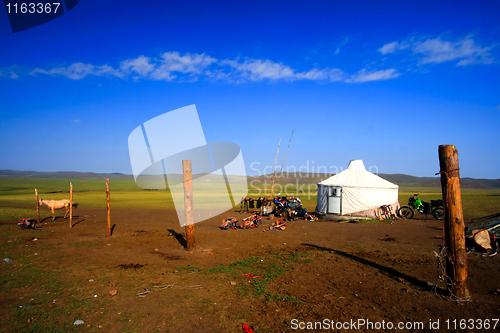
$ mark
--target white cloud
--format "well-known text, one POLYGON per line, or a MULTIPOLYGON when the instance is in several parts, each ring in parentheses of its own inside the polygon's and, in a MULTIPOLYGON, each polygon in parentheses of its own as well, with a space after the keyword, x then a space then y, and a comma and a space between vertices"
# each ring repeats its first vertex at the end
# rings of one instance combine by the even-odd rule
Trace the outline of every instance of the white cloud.
POLYGON ((353 75, 349 75, 337 68, 315 68, 300 72, 283 63, 278 63, 268 59, 246 59, 242 62, 238 59, 232 60, 227 59, 219 60, 204 54, 193 54, 187 53, 182 55, 178 52, 165 52, 157 58, 152 58, 142 55, 138 57, 121 61, 117 69, 108 65, 96 66, 91 64, 75 63, 67 67, 59 67, 48 70, 36 68, 30 73, 34 75, 40 73, 54 76, 59 75, 75 80, 83 79, 88 76, 105 76, 126 79, 130 77, 134 79, 173 81, 195 81, 201 79, 220 80, 231 82, 262 81, 267 80, 276 81, 281 80, 288 81, 303 80, 337 82, 361 82, 392 79, 401 75, 392 69, 368 72, 364 69, 353 75))
POLYGON ((211 57, 204 54, 193 54, 187 53, 183 56, 180 56, 179 52, 165 52, 162 56, 163 60, 162 63, 168 70, 173 71, 184 73, 189 73, 200 74, 205 69, 213 63, 217 62, 217 59, 211 57))
POLYGON ((400 42, 395 42, 397 41, 386 44, 377 50, 383 55, 391 53, 395 53, 397 51, 407 49, 411 46, 406 42, 398 43, 400 42))
POLYGON ((264 79, 278 80, 279 79, 292 80, 296 78, 295 76, 294 70, 287 66, 281 63, 276 63, 271 61, 267 59, 263 61, 259 59, 253 59, 249 60, 246 60, 242 63, 232 60, 227 60, 223 62, 223 63, 228 65, 241 74, 242 77, 254 81, 258 81, 264 79))
POLYGON ((86 64, 79 62, 80 63, 75 63, 67 67, 62 67, 54 68, 50 70, 44 70, 39 68, 35 68, 31 73, 33 75, 37 73, 41 73, 51 75, 61 75, 74 80, 79 80, 84 78, 89 75, 102 76, 107 76, 107 75, 119 77, 123 77, 125 75, 121 71, 114 69, 110 66, 106 65, 99 66, 95 66, 91 64, 86 64))
POLYGON ((365 68, 361 70, 350 78, 345 81, 347 82, 362 82, 375 81, 393 79, 398 77, 402 74, 396 72, 396 69, 392 68, 390 69, 367 72, 365 68))
POLYGON ((437 63, 441 63, 449 61, 457 61, 456 66, 463 66, 471 64, 490 64, 496 62, 489 52, 494 46, 482 47, 476 44, 471 35, 468 35, 456 41, 450 41, 444 40, 440 37, 435 38, 419 39, 413 38, 407 41, 399 42, 395 41, 384 45, 377 50, 384 55, 407 49, 411 49, 413 55, 417 56, 419 64, 437 63))
POLYGON ((489 64, 494 62, 488 53, 493 47, 483 47, 476 45, 471 36, 467 36, 456 42, 444 41, 439 37, 434 39, 428 39, 422 42, 416 42, 413 47, 413 52, 416 54, 421 54, 425 56, 421 60, 421 64, 432 63, 440 63, 448 61, 461 60, 455 65, 460 66, 467 65, 476 63, 481 64, 489 64))
POLYGON ((324 80, 332 82, 337 81, 343 81, 346 75, 342 70, 338 69, 333 69, 327 68, 325 69, 312 69, 306 72, 299 73, 298 72, 296 76, 301 79, 318 80, 324 80))
POLYGON ((207 68, 218 60, 204 54, 194 54, 186 53, 185 55, 181 56, 179 52, 166 52, 161 55, 162 59, 158 61, 157 65, 150 75, 150 78, 156 80, 162 80, 171 81, 178 77, 173 72, 188 74, 191 79, 197 79, 197 76, 202 75, 212 76, 212 72, 207 68))
POLYGON ((322 69, 313 69, 303 72, 298 72, 290 67, 281 63, 276 63, 268 59, 264 60, 256 59, 248 59, 242 63, 235 60, 224 60, 221 63, 229 66, 240 75, 235 77, 234 72, 231 77, 236 79, 236 81, 241 81, 241 78, 253 81, 258 81, 266 79, 273 80, 280 80, 280 79, 288 81, 302 80, 323 81, 328 81, 332 82, 337 81, 343 81, 345 77, 345 73, 339 69, 332 69, 328 68, 322 69))
POLYGON ((147 76, 150 72, 154 70, 155 65, 150 62, 151 59, 142 55, 137 58, 124 60, 120 64, 120 68, 122 71, 127 73, 131 71, 137 73, 141 77, 147 76))

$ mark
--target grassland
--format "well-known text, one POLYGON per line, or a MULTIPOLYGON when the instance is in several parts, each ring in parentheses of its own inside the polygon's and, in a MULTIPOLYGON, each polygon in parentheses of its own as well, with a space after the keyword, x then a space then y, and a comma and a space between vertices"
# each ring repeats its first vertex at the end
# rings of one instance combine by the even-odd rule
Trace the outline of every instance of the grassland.
MULTIPOLYGON (((50 199, 69 199, 69 183, 72 182, 74 191, 74 201, 83 207, 97 209, 106 207, 105 186, 105 181, 98 179, 65 179, 43 178, 2 178, 0 182, 0 222, 15 221, 25 217, 36 217, 34 189, 38 190, 39 198, 50 199)), ((157 210, 174 209, 173 201, 169 190, 146 191, 138 187, 133 180, 111 180, 111 200, 113 209, 138 209, 157 210)), ((462 193, 463 208, 466 221, 480 217, 498 213, 500 209, 500 189, 494 188, 483 189, 463 188, 462 193)), ((314 211, 317 198, 315 190, 315 184, 307 184, 294 182, 286 183, 282 181, 276 189, 276 192, 281 191, 294 195, 299 195, 305 208, 309 211, 314 211)), ((441 198, 441 189, 437 187, 410 187, 402 186, 399 191, 399 201, 402 206, 407 204, 409 197, 416 193, 425 201, 441 198)), ((267 194, 270 187, 259 182, 249 184, 249 197, 257 198, 267 194)), ((42 216, 50 216, 50 211, 44 207, 42 211, 42 216)))

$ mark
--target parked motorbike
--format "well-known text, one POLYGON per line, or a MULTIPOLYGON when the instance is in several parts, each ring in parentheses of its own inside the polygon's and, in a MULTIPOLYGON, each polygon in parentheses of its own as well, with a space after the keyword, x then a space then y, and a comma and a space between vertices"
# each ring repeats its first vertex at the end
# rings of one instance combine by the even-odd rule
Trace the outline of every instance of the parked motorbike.
POLYGON ((441 199, 437 200, 431 200, 430 203, 424 202, 417 198, 418 194, 413 195, 415 196, 409 198, 408 206, 403 206, 398 210, 398 214, 401 218, 405 219, 409 219, 413 218, 415 210, 420 213, 425 215, 427 220, 427 216, 430 212, 434 218, 438 220, 444 220, 444 215, 443 202, 441 199))

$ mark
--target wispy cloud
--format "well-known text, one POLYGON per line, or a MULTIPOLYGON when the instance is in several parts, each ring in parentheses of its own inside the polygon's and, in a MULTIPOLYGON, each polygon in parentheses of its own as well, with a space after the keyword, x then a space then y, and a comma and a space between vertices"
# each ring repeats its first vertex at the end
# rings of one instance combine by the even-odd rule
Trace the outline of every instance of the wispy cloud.
POLYGON ((8 77, 12 79, 16 79, 20 77, 19 76, 14 68, 16 66, 12 66, 9 68, 0 68, 0 77, 8 77))
POLYGON ((358 73, 347 79, 347 82, 365 82, 372 81, 387 80, 397 78, 402 74, 397 73, 396 69, 391 68, 391 69, 367 72, 366 69, 361 69, 358 73))
POLYGON ((345 36, 339 45, 334 53, 337 54, 341 53, 340 52, 340 49, 346 44, 348 43, 351 38, 352 37, 347 36, 346 38, 345 36))
POLYGON ((130 70, 136 74, 136 78, 146 78, 154 80, 160 80, 171 81, 178 77, 178 75, 173 73, 186 74, 195 80, 200 75, 211 75, 211 72, 207 68, 218 60, 204 54, 194 54, 186 53, 185 55, 181 56, 179 52, 166 52, 161 55, 159 59, 153 59, 143 56, 133 59, 125 60, 120 64, 120 68, 127 74, 130 70))
POLYGON ((377 50, 383 55, 390 54, 390 53, 394 53, 397 51, 407 49, 410 47, 410 44, 406 42, 401 42, 394 41, 396 42, 393 42, 386 44, 377 50))
POLYGON ((155 66, 151 61, 151 59, 142 55, 137 58, 125 60, 120 63, 120 68, 124 73, 128 73, 133 72, 137 74, 137 77, 144 77, 154 70, 155 66))
POLYGON ((458 66, 473 64, 490 64, 494 62, 493 58, 490 56, 489 52, 493 47, 482 47, 476 44, 470 35, 466 37, 456 42, 444 41, 440 38, 432 39, 428 39, 422 42, 415 43, 413 50, 415 54, 421 54, 425 56, 421 59, 423 64, 428 63, 440 63, 448 61, 460 60, 455 64, 458 66))
POLYGON ((342 70, 334 68, 335 69, 328 68, 323 69, 312 69, 306 72, 298 73, 296 75, 299 79, 320 80, 333 82, 338 81, 345 81, 347 75, 342 70))
POLYGON ((490 64, 495 62, 494 58, 490 53, 494 46, 480 46, 474 41, 472 35, 469 35, 455 41, 444 40, 440 37, 434 38, 412 38, 409 40, 400 42, 396 41, 384 45, 377 50, 383 55, 394 53, 404 50, 411 50, 413 55, 417 57, 419 65, 431 63, 441 63, 451 61, 456 61, 456 66, 463 66, 473 64, 490 64))
POLYGON ((155 58, 140 55, 137 58, 122 60, 116 68, 106 64, 98 66, 79 62, 66 67, 60 67, 49 69, 36 68, 31 71, 31 75, 42 74, 57 76, 62 76, 75 80, 80 80, 90 76, 99 76, 116 77, 121 79, 175 81, 195 81, 200 79, 217 80, 239 83, 253 81, 293 81, 302 80, 351 83, 393 79, 400 75, 394 68, 376 71, 368 71, 364 68, 352 76, 338 68, 314 68, 304 71, 298 71, 283 63, 265 59, 227 59, 219 60, 208 55, 187 53, 182 55, 178 52, 166 52, 155 58))
POLYGON ((221 63, 230 66, 236 72, 240 74, 242 78, 248 79, 252 81, 259 81, 264 79, 279 80, 279 79, 290 80, 296 79, 296 75, 293 69, 288 66, 281 63, 276 63, 269 60, 252 59, 246 60, 242 63, 234 60, 226 60, 221 63))
POLYGON ((89 75, 100 76, 115 76, 121 78, 125 77, 122 71, 115 69, 108 65, 96 66, 90 64, 86 64, 79 62, 71 65, 67 67, 59 67, 48 70, 44 70, 39 68, 35 68, 31 73, 32 75, 40 73, 51 75, 61 75, 74 80, 79 80, 84 78, 89 75))
POLYGON ((82 121, 79 119, 73 119, 75 120, 70 120, 70 122, 80 123, 82 121))

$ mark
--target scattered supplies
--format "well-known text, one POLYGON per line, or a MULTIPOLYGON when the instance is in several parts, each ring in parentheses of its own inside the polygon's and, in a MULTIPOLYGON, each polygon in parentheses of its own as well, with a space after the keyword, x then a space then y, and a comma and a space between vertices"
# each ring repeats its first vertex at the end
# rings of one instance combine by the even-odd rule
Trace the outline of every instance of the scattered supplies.
POLYGON ((279 221, 278 219, 277 223, 272 225, 269 229, 270 230, 276 231, 285 230, 286 228, 287 227, 285 223, 282 223, 282 220, 280 219, 279 221), (280 221, 281 220, 281 224, 280 221))
POLYGON ((22 220, 17 223, 20 228, 21 226, 21 229, 42 229, 36 227, 37 220, 30 218, 23 218, 22 220))
POLYGON ((243 324, 242 330, 243 328, 243 332, 248 333, 253 333, 253 332, 252 328, 245 324, 244 326, 243 324))
POLYGON ((251 279, 262 277, 262 275, 256 276, 255 277, 253 273, 248 273, 244 274, 246 273, 242 274, 242 276, 245 276, 251 279))
POLYGON ((467 229, 465 242, 468 254, 474 252, 481 255, 493 257, 497 254, 499 246, 499 241, 497 238, 500 234, 498 232, 500 225, 500 213, 472 220, 467 229))

